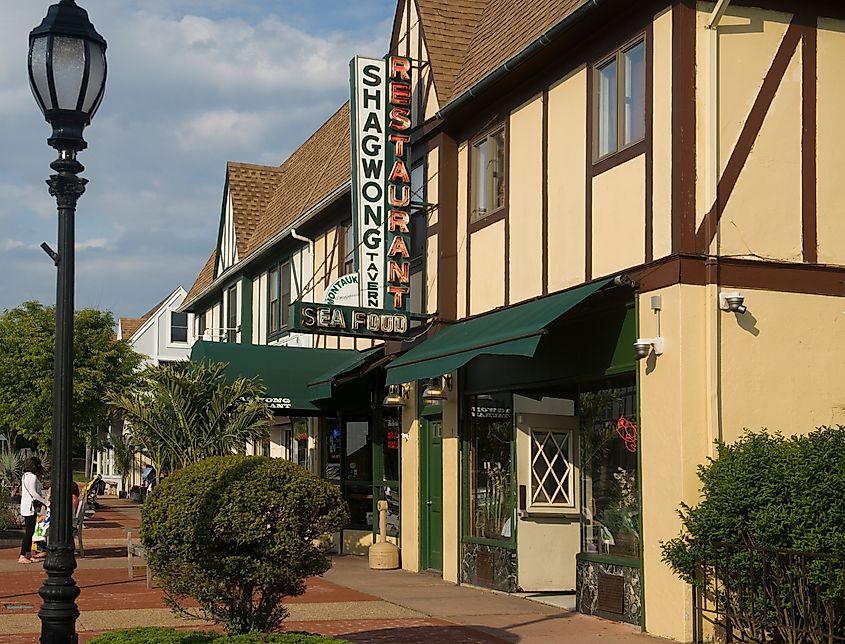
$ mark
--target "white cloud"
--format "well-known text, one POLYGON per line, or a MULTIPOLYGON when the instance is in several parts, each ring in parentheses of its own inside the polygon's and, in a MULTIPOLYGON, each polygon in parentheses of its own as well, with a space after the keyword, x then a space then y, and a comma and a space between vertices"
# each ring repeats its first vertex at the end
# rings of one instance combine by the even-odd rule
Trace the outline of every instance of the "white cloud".
MULTIPOLYGON (((189 288, 216 241, 227 160, 279 164, 342 104, 348 92, 347 63, 354 54, 382 55, 387 45, 396 0, 375 0, 354 4, 346 0, 306 3, 289 0, 145 0, 141 2, 83 0, 93 23, 108 42, 109 77, 104 103, 85 135, 90 147, 79 155, 90 181, 77 207, 77 303, 114 308, 116 315, 139 315, 180 283, 189 288)), ((0 310, 35 297, 50 302, 54 297, 56 271, 38 246, 43 240, 55 247, 56 209, 44 183, 56 153, 45 145, 50 131, 29 92, 26 70, 26 34, 43 19, 46 5, 32 2, 6 2, 0 28, 0 112, 4 119, 4 146, 0 154, 0 260, 5 275, 0 284, 0 310)))

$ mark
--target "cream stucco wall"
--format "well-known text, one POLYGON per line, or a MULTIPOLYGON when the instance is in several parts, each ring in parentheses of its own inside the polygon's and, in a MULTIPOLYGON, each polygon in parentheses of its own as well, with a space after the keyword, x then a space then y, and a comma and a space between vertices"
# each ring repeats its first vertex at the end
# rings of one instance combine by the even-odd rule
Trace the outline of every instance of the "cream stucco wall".
POLYGON ((676 510, 682 501, 693 503, 700 497, 695 467, 706 458, 711 440, 706 428, 705 332, 703 308, 706 304, 706 287, 676 285, 640 296, 639 309, 639 331, 641 336, 654 336, 655 316, 649 305, 651 295, 660 295, 662 300, 661 331, 666 343, 663 355, 640 361, 640 439, 643 530, 643 565, 646 627, 649 633, 688 642, 692 632, 691 591, 661 560, 660 542, 677 536, 681 526, 676 510))
POLYGON ((472 234, 470 250, 470 314, 472 315, 488 311, 503 306, 505 302, 504 283, 505 264, 504 266, 505 222, 502 220, 477 231, 472 234))
POLYGON ((420 542, 419 537, 420 523, 419 519, 420 513, 420 472, 420 442, 416 382, 408 384, 408 398, 401 412, 402 426, 402 433, 400 449, 401 459, 401 503, 400 508, 401 536, 401 564, 403 569, 418 572, 420 568, 419 556, 420 542))
POLYGON ((609 275, 625 268, 643 263, 645 240, 645 155, 640 155, 593 178, 592 242, 592 272, 595 277, 609 275))
MULTIPOLYGON (((509 303, 516 303, 540 295, 542 291, 542 254, 538 251, 545 243, 542 234, 543 209, 542 204, 542 144, 543 96, 537 95, 513 111, 510 115, 508 189, 509 196, 510 256, 512 260, 506 268, 510 273, 509 284, 510 288, 509 303)), ((475 237, 472 250, 475 255, 475 237)))
POLYGON ((548 162, 549 166, 548 189, 548 285, 551 292, 568 288, 584 281, 585 271, 585 180, 584 175, 586 148, 586 70, 582 68, 572 73, 549 89, 548 127, 548 162))
POLYGON ((721 315, 722 415, 723 437, 729 442, 735 440, 745 428, 779 430, 786 435, 807 432, 820 425, 845 424, 845 298, 826 296, 741 289, 748 311, 742 315, 727 313, 721 315))
MULTIPOLYGON (((439 159, 440 149, 433 149, 427 154, 426 161, 426 182, 425 193, 426 201, 431 204, 439 204, 439 159)), ((428 226, 433 226, 437 224, 439 220, 439 212, 437 207, 433 207, 428 211, 427 218, 428 226)))
MULTIPOLYGON (((456 387, 442 406, 443 415, 442 442, 443 483, 442 498, 443 533, 443 579, 458 584, 460 577, 460 500, 461 479, 459 425, 459 402, 456 387)), ((453 374, 453 383, 457 374, 453 374)))
POLYGON ((439 235, 430 235, 427 240, 426 257, 426 267, 424 271, 426 280, 425 285, 425 296, 424 300, 426 313, 432 313, 438 310, 437 294, 438 270, 437 271, 438 261, 439 235))
POLYGON ((466 310, 466 300, 467 296, 466 287, 467 257, 467 243, 468 237, 467 228, 468 206, 467 202, 468 180, 468 147, 467 143, 462 143, 458 150, 458 185, 457 208, 457 307, 458 317, 464 317, 466 310))
POLYGON ((668 8, 655 17, 653 24, 653 85, 652 130, 652 165, 653 187, 652 209, 653 235, 652 249, 654 260, 671 254, 672 246, 671 197, 672 191, 672 75, 672 10, 668 8))
POLYGON ((842 173, 845 166, 845 127, 842 116, 845 111, 845 85, 842 81, 842 63, 845 59, 845 20, 820 19, 818 25, 817 73, 818 83, 817 89, 818 95, 817 122, 818 131, 817 144, 817 219, 818 259, 820 263, 833 264, 845 264, 845 192, 842 188, 842 173))
MULTIPOLYGON (((721 237, 721 254, 775 259, 785 261, 802 261, 801 204, 801 55, 800 47, 793 57, 731 196, 723 208, 720 227, 721 237)), ((757 52, 745 52, 745 47, 751 46, 742 36, 732 47, 732 38, 722 37, 722 83, 722 104, 730 102, 729 94, 733 89, 732 75, 741 67, 734 62, 726 63, 724 59, 735 54, 742 60, 753 58, 757 52)))

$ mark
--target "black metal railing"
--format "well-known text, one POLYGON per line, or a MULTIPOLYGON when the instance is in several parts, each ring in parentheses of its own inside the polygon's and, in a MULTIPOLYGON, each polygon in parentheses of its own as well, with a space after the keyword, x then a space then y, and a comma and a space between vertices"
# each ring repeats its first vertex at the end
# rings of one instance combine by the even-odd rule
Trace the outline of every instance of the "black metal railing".
POLYGON ((695 596, 696 641, 738 642, 782 644, 830 644, 845 643, 845 556, 714 542, 707 560, 699 562, 695 596))

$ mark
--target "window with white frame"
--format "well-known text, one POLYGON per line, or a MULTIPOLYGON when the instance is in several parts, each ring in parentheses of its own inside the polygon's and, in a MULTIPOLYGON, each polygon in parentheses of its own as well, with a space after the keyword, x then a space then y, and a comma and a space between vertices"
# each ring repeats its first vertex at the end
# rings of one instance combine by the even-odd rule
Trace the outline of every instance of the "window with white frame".
POLYGON ((268 272, 268 299, 267 326, 269 335, 278 334, 284 332, 289 323, 289 311, 291 303, 291 275, 290 262, 284 262, 271 268, 268 272))
POLYGON ((238 313, 237 304, 237 286, 231 286, 227 292, 227 321, 226 338, 227 342, 232 343, 237 342, 238 313))
POLYGON ((530 452, 531 464, 531 488, 530 505, 535 508, 546 509, 574 509, 576 504, 574 479, 575 471, 573 463, 573 432, 569 430, 540 428, 532 428, 530 432, 531 446, 530 452))
POLYGON ((598 160, 645 139, 645 39, 640 37, 595 65, 595 95, 594 158, 598 160))
POLYGON ((188 313, 171 312, 170 321, 170 341, 173 343, 188 343, 188 313))
POLYGON ((474 223, 502 209, 505 205, 505 131, 503 125, 475 141, 472 146, 472 197, 473 201, 470 222, 474 223))

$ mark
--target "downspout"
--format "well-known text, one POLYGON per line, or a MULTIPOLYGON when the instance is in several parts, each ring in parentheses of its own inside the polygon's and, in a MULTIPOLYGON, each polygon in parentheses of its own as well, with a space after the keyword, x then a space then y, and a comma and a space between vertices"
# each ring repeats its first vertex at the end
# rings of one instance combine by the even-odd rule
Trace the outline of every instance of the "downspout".
MULTIPOLYGON (((290 228, 290 235, 292 239, 310 244, 309 245, 309 251, 312 264, 312 268, 311 272, 313 273, 314 257, 314 240, 300 235, 297 233, 296 228, 290 228)), ((293 270, 294 278, 299 297, 298 299, 303 300, 304 293, 301 290, 303 284, 300 280, 296 270, 293 270)), ((313 283, 310 289, 309 287, 309 292, 313 291, 313 283)))
POLYGON ((708 65, 708 93, 707 112, 708 134, 708 162, 706 204, 713 205, 715 216, 711 218, 711 228, 707 231, 707 238, 712 240, 713 252, 705 248, 707 281, 705 296, 706 352, 707 393, 707 423, 709 434, 708 448, 713 456, 714 440, 723 438, 722 414, 722 312, 719 306, 721 238, 719 215, 720 207, 718 189, 720 174, 720 56, 719 25, 732 0, 718 0, 707 21, 708 65))
POLYGON ((467 90, 442 108, 436 114, 437 118, 444 119, 495 85, 518 66, 537 53, 589 14, 601 4, 604 0, 588 0, 516 54, 473 85, 467 90))

